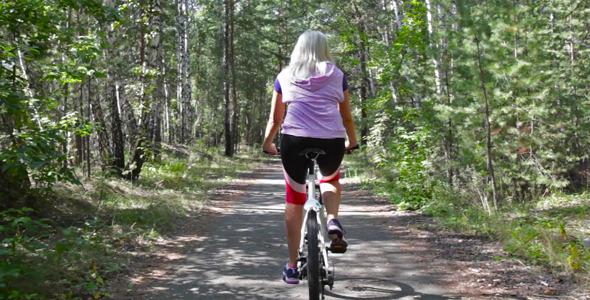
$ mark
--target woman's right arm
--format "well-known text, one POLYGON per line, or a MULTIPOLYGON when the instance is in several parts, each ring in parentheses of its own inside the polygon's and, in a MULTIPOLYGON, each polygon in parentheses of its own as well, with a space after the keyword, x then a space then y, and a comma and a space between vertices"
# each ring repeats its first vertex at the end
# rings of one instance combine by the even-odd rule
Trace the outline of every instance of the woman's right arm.
POLYGON ((274 154, 279 154, 275 144, 271 142, 273 142, 274 138, 278 132, 283 121, 285 110, 285 103, 282 102, 282 95, 277 92, 278 91, 273 91, 273 93, 269 118, 265 132, 265 135, 262 147, 264 151, 274 154))
POLYGON ((349 96, 348 90, 344 90, 344 101, 339 104, 339 109, 343 122, 343 124, 346 130, 346 134, 348 139, 346 146, 347 149, 358 145, 358 143, 355 131, 354 121, 351 112, 349 96))

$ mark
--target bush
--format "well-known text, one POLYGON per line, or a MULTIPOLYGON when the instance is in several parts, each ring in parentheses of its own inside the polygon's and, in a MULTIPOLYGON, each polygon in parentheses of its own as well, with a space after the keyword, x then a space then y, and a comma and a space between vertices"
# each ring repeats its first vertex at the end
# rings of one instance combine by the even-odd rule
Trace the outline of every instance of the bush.
POLYGON ((377 169, 378 177, 384 180, 380 180, 376 187, 382 193, 387 195, 391 201, 404 209, 417 209, 421 207, 431 199, 432 195, 433 184, 429 175, 429 162, 428 158, 431 154, 427 146, 429 134, 428 129, 423 127, 418 127, 413 130, 409 130, 403 127, 399 127, 395 129, 398 135, 388 143, 389 154, 382 154, 377 169))

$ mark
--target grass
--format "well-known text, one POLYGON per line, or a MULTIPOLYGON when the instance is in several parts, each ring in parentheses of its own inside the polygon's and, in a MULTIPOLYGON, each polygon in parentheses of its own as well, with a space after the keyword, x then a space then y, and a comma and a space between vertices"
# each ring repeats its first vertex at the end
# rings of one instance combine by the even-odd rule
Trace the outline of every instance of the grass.
MULTIPOLYGON (((419 208, 422 213, 432 216, 441 224, 454 231, 485 236, 500 243, 510 256, 526 263, 540 265, 557 274, 571 278, 585 292, 590 291, 590 251, 582 240, 590 238, 590 197, 589 193, 571 194, 554 193, 527 205, 510 203, 503 205, 499 212, 490 214, 483 208, 476 189, 470 185, 451 189, 444 184, 422 183, 429 187, 427 200, 417 206, 399 197, 399 179, 395 177, 395 170, 371 167, 367 157, 357 156, 348 164, 350 173, 359 175, 366 188, 387 197, 403 209, 414 209, 419 208)), ((424 189, 414 191, 424 195, 424 189)))
POLYGON ((490 215, 480 207, 472 203, 468 205, 454 197, 442 196, 438 193, 439 198, 435 198, 422 209, 423 213, 434 217, 447 228, 460 232, 487 236, 491 239, 499 241, 505 251, 509 252, 511 257, 535 265, 540 265, 561 277, 568 277, 579 284, 582 289, 588 290, 590 286, 590 251, 583 243, 583 239, 590 237, 589 229, 590 217, 588 210, 590 203, 590 198, 580 201, 580 195, 554 195, 548 198, 559 198, 559 202, 555 202, 549 207, 545 202, 549 199, 542 199, 537 203, 529 205, 507 205, 502 207, 501 211, 490 215), (543 208, 538 207, 540 203, 545 203, 543 208))
POLYGON ((92 178, 83 180, 83 185, 60 184, 54 187, 52 193, 44 199, 40 199, 33 209, 25 208, 0 213, 0 299, 95 299, 111 296, 105 282, 129 265, 133 258, 130 253, 143 253, 152 251, 154 241, 173 230, 178 221, 194 215, 208 200, 209 193, 216 188, 225 185, 228 181, 257 166, 256 162, 250 158, 253 153, 246 153, 244 157, 225 158, 219 153, 198 154, 197 149, 184 149, 186 155, 176 156, 164 152, 161 163, 149 162, 145 164, 139 180, 132 182, 122 179, 103 177, 99 170, 93 170, 92 178))

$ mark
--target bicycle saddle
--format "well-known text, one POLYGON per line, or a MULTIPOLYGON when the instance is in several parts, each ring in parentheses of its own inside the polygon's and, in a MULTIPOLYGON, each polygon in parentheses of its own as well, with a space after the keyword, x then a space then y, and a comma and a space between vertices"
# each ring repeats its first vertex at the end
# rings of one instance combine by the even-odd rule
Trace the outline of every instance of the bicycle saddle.
POLYGON ((301 156, 305 156, 307 157, 309 155, 316 157, 320 155, 324 155, 326 154, 324 150, 317 148, 307 148, 303 150, 297 155, 301 156))

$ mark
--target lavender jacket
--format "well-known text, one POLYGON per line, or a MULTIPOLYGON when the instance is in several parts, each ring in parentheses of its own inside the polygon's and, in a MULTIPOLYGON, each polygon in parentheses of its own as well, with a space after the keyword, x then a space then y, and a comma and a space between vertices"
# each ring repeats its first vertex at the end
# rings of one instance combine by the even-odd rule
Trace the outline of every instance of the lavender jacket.
POLYGON ((288 104, 287 114, 282 125, 282 133, 300 137, 323 138, 346 138, 346 131, 338 108, 338 104, 344 102, 344 97, 343 86, 347 87, 344 81, 344 73, 333 64, 327 64, 327 72, 322 77, 313 77, 304 80, 291 78, 291 74, 288 70, 284 70, 277 76, 277 80, 280 85, 278 91, 275 83, 275 90, 282 94, 282 101, 288 104))

